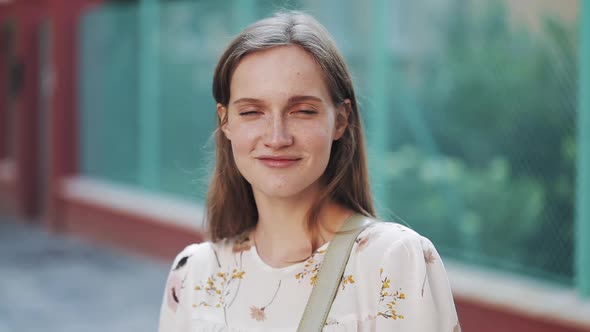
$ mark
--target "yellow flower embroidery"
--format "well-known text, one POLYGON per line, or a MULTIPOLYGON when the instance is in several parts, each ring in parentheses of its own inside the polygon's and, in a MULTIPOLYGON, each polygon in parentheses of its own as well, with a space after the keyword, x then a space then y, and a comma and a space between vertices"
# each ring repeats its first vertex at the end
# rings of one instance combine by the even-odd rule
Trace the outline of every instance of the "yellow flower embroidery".
POLYGON ((317 281, 317 273, 310 278, 310 283, 311 285, 315 285, 317 281))
POLYGON ((195 286, 194 290, 198 292, 204 291, 206 294, 214 299, 214 303, 207 302, 203 301, 197 304, 193 304, 193 307, 197 307, 201 306, 206 307, 213 307, 220 308, 225 304, 225 300, 229 293, 229 285, 234 281, 238 279, 242 279, 245 274, 245 271, 239 271, 235 268, 229 278, 229 273, 223 272, 219 272, 207 278, 207 282, 195 286))
POLYGON ((221 272, 217 273, 217 277, 223 279, 225 281, 227 281, 228 273, 224 273, 221 272))
POLYGON ((387 319, 391 319, 395 320, 400 319, 405 319, 404 315, 397 313, 396 309, 397 301, 406 299, 405 293, 401 292, 401 289, 393 292, 389 291, 390 287, 390 281, 389 277, 383 275, 383 267, 380 270, 380 276, 382 285, 380 293, 380 298, 379 305, 380 309, 376 315, 387 319))
POLYGON ((234 289, 236 293, 242 280, 246 272, 242 270, 242 259, 243 251, 250 248, 246 248, 249 243, 249 233, 244 233, 235 240, 234 239, 233 250, 236 260, 236 266, 232 268, 222 266, 219 260, 215 245, 212 245, 212 250, 217 262, 218 271, 207 278, 207 279, 195 285, 194 291, 199 293, 201 299, 199 303, 194 303, 192 307, 204 307, 227 308, 231 306, 237 294, 235 293, 230 297, 234 289), (237 282, 237 288, 231 286, 237 282))
POLYGON ((345 289, 346 285, 354 284, 355 282, 353 275, 351 274, 352 275, 344 276, 342 278, 341 285, 343 290, 345 289))
POLYGON ((309 284, 313 286, 317 280, 317 275, 319 272, 322 260, 316 260, 316 255, 321 255, 325 254, 326 250, 317 251, 305 262, 303 271, 300 272, 294 275, 295 279, 301 282, 309 276, 309 284))
POLYGON ((232 275, 232 279, 243 279, 243 277, 245 273, 245 271, 240 271, 238 272, 235 268, 232 275))

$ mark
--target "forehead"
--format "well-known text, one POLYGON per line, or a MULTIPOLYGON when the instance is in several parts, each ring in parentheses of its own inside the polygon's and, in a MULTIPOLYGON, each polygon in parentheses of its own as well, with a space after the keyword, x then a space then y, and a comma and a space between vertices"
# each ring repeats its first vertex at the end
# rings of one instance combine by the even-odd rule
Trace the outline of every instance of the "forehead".
POLYGON ((232 77, 230 85, 230 103, 234 100, 242 98, 253 98, 270 101, 286 99, 294 95, 309 95, 316 96, 327 102, 329 101, 329 94, 321 67, 309 53, 300 47, 292 45, 288 46, 280 46, 252 53, 245 56, 238 65, 232 77))

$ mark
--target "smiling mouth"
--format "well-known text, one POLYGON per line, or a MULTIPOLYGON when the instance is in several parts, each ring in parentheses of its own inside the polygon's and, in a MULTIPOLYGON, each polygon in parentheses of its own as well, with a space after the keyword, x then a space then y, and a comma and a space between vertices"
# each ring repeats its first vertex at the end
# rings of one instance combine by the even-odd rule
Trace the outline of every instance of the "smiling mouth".
POLYGON ((302 158, 286 157, 259 157, 258 160, 262 162, 265 166, 273 168, 284 168, 292 166, 298 163, 301 159, 302 158))

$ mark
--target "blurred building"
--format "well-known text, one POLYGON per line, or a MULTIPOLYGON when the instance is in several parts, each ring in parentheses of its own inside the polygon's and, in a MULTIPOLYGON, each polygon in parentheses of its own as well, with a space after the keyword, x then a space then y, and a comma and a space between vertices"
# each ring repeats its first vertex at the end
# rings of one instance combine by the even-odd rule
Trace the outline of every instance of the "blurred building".
POLYGON ((480 1, 470 5, 458 0, 415 2, 375 0, 369 1, 291 1, 286 4, 259 0, 187 1, 17 0, 0 2, 0 211, 37 220, 55 232, 68 232, 96 241, 168 259, 189 243, 202 241, 203 202, 213 151, 211 134, 215 124, 210 84, 214 63, 229 38, 247 24, 282 7, 303 8, 317 16, 333 33, 351 67, 357 86, 368 132, 376 192, 380 205, 395 211, 421 233, 431 238, 446 258, 464 331, 590 331, 590 302, 580 296, 579 279, 589 277, 575 270, 574 225, 577 73, 577 24, 581 1, 480 1))

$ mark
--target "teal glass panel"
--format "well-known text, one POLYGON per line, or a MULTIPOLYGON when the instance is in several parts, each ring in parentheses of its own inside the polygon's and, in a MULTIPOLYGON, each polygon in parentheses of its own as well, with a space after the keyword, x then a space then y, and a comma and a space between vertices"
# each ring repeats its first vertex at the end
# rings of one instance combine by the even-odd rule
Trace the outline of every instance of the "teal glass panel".
POLYGON ((80 139, 80 167, 83 174, 132 185, 138 182, 138 69, 137 65, 138 35, 137 8, 131 5, 106 7, 91 12, 84 16, 80 26, 79 79, 80 139))
POLYGON ((156 38, 159 85, 157 144, 159 165, 143 165, 137 151, 146 151, 139 134, 139 57, 138 3, 104 5, 88 13, 81 22, 80 55, 81 166, 83 174, 145 188, 138 175, 145 166, 158 170, 155 190, 202 203, 214 154, 213 130, 216 124, 215 105, 210 91, 215 62, 233 35, 250 22, 280 9, 301 9, 316 16, 332 33, 352 72, 368 139, 372 180, 381 217, 406 224, 430 238, 445 255, 470 263, 496 267, 566 284, 573 284, 576 130, 578 1, 554 2, 428 0, 415 2, 397 0, 345 1, 292 1, 250 0, 194 1, 160 1, 156 38))

